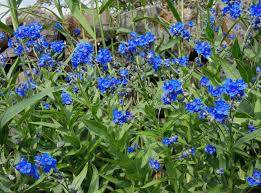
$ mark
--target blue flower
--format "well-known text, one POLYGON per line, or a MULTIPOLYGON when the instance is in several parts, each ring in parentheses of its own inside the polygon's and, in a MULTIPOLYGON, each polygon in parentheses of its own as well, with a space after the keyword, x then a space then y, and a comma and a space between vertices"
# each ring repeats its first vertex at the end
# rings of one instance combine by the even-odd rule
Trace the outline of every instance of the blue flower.
POLYGON ((118 47, 118 52, 123 55, 124 54, 128 51, 127 48, 126 44, 123 42, 121 42, 118 47))
POLYGON ((6 63, 7 63, 7 59, 6 55, 2 54, 0 54, 0 66, 5 67, 6 63))
POLYGON ((51 155, 47 153, 43 153, 43 154, 35 156, 36 165, 41 168, 44 172, 45 173, 49 173, 51 169, 56 169, 57 161, 56 159, 51 156, 51 155))
POLYGON ((209 86, 210 82, 208 78, 205 76, 203 76, 200 81, 200 84, 205 87, 209 86))
POLYGON ((245 82, 242 80, 237 80, 234 82, 230 79, 226 79, 225 83, 224 84, 224 85, 226 92, 231 98, 240 97, 244 96, 244 90, 245 90, 247 86, 245 82))
POLYGON ((22 25, 18 27, 14 33, 14 37, 17 39, 21 39, 21 40, 29 38, 27 39, 36 39, 40 37, 42 35, 40 34, 43 28, 41 24, 37 23, 31 23, 27 25, 22 25))
POLYGON ((124 68, 122 69, 120 69, 120 74, 123 78, 124 77, 128 76, 128 72, 129 74, 128 69, 124 68))
POLYGON ((56 22, 53 28, 57 30, 62 30, 63 28, 64 27, 60 24, 62 23, 56 22))
POLYGON ((177 80, 168 80, 170 81, 165 81, 163 87, 164 94, 162 98, 163 103, 166 104, 172 104, 170 103, 175 102, 178 95, 183 93, 182 87, 182 83, 177 80))
POLYGON ((230 13, 230 16, 234 19, 236 19, 241 16, 241 10, 242 12, 241 4, 240 0, 239 2, 237 1, 222 1, 226 4, 228 5, 224 7, 223 12, 224 15, 228 13, 230 13))
POLYGON ((206 58, 209 58, 211 55, 211 47, 209 43, 207 42, 202 42, 198 41, 196 44, 196 45, 195 49, 197 53, 202 55, 206 58))
POLYGON ((6 39, 7 38, 4 32, 0 32, 0 42, 6 39))
POLYGON ((94 50, 92 45, 89 43, 77 43, 76 47, 72 56, 71 61, 73 68, 77 68, 80 64, 90 64, 91 62, 94 50))
POLYGON ((81 29, 80 28, 76 28, 73 30, 73 34, 77 36, 81 34, 81 29))
POLYGON ((45 110, 50 110, 50 106, 49 103, 44 103, 43 106, 45 110))
POLYGON ((193 156, 195 156, 196 152, 196 148, 192 148, 187 151, 193 156))
POLYGON ((166 137, 165 136, 162 140, 162 143, 167 146, 169 146, 171 143, 170 139, 166 137))
POLYGON ((178 136, 176 135, 174 136, 173 136, 169 138, 165 137, 162 139, 162 143, 167 146, 168 146, 177 142, 178 142, 178 136))
POLYGON ((204 106, 200 98, 195 98, 193 102, 187 104, 186 107, 187 110, 192 113, 195 112, 200 112, 204 106))
POLYGON ((209 93, 214 97, 220 97, 225 91, 225 87, 224 86, 220 86, 216 88, 215 88, 211 85, 209 85, 208 88, 209 93))
POLYGON ((169 94, 169 93, 173 93, 173 92, 177 93, 182 91, 182 83, 179 81, 174 79, 174 80, 165 81, 163 87, 163 89, 164 93, 169 94))
POLYGON ((112 93, 113 93, 119 84, 121 84, 121 80, 119 80, 114 77, 104 77, 106 78, 99 77, 97 80, 98 84, 98 88, 103 94, 107 92, 112 93))
POLYGON ((132 153, 135 152, 135 148, 133 147, 128 147, 127 150, 128 153, 132 153))
POLYGON ((17 94, 18 95, 21 97, 25 97, 28 91, 30 90, 34 90, 36 87, 36 83, 34 81, 30 80, 29 80, 27 81, 26 81, 22 83, 17 87, 16 86, 15 91, 17 94))
POLYGON ((181 22, 177 22, 177 23, 172 25, 169 30, 170 33, 175 36, 180 36, 184 29, 184 24, 181 22))
POLYGON ((40 175, 39 176, 39 172, 35 166, 35 165, 32 164, 23 159, 21 159, 17 164, 15 168, 17 168, 15 169, 21 173, 21 174, 25 174, 30 176, 34 178, 35 179, 39 179, 40 175))
POLYGON ((116 109, 114 109, 113 112, 113 121, 115 124, 122 125, 124 123, 126 123, 130 121, 133 117, 133 116, 130 112, 126 111, 125 113, 122 111, 120 111, 116 109))
POLYGON ((249 124, 248 127, 248 132, 250 132, 250 133, 255 131, 257 129, 251 124, 249 124))
POLYGON ((43 67, 54 67, 55 63, 50 55, 51 54, 46 53, 48 54, 42 54, 40 58, 39 57, 38 66, 42 68, 43 67))
POLYGON ((152 169, 155 170, 159 170, 161 166, 159 162, 156 160, 154 160, 150 158, 149 160, 149 164, 152 169))
POLYGON ((177 62, 181 65, 179 66, 188 66, 189 58, 186 54, 185 56, 179 57, 177 62))
POLYGON ((205 152, 208 154, 214 154, 216 151, 216 147, 211 145, 207 145, 205 148, 205 152))
POLYGON ((109 50, 107 49, 109 48, 102 48, 104 49, 100 49, 98 52, 98 55, 96 57, 96 62, 97 62, 102 65, 106 65, 110 62, 112 61, 112 56, 109 50))
POLYGON ((192 20, 188 22, 187 25, 189 27, 193 27, 194 26, 194 22, 192 20))
POLYGON ((69 105, 73 102, 72 101, 70 94, 66 93, 68 92, 62 91, 61 95, 62 101, 63 104, 65 105, 69 105))
POLYGON ((254 170, 253 175, 254 178, 258 180, 261 180, 261 171, 254 170))
POLYGON ((228 116, 231 108, 232 107, 223 100, 221 98, 220 100, 216 100, 215 103, 215 107, 213 108, 209 108, 207 109, 209 113, 215 120, 219 122, 223 122, 228 116))
POLYGON ((160 68, 163 62, 163 61, 159 55, 157 56, 154 51, 149 51, 147 56, 148 62, 153 68, 155 71, 158 71, 160 68))
POLYGON ((257 179, 256 181, 253 177, 247 177, 246 180, 248 182, 249 186, 253 187, 258 185, 257 179))
POLYGON ((51 43, 51 48, 54 53, 60 54, 63 50, 65 48, 65 44, 64 41, 60 40, 62 41, 55 41, 51 43))

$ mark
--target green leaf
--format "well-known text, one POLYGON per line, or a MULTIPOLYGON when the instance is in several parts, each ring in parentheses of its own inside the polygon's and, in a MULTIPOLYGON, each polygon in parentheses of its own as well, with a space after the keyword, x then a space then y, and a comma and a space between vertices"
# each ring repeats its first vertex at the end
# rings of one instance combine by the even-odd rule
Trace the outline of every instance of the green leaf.
POLYGON ((248 134, 247 134, 243 137, 238 140, 237 141, 234 145, 236 147, 237 147, 253 139, 255 139, 259 141, 261 141, 261 129, 259 129, 255 130, 255 131, 248 134))
POLYGON ((79 175, 74 178, 72 183, 74 188, 78 189, 82 186, 81 185, 87 174, 88 168, 88 163, 86 163, 86 164, 82 170, 79 175))
POLYGON ((82 14, 80 9, 79 6, 79 1, 77 0, 65 0, 66 3, 71 11, 73 15, 79 22, 82 26, 87 32, 94 40, 96 39, 96 35, 93 30, 89 23, 87 22, 86 17, 82 14))
POLYGON ((107 129, 108 128, 99 122, 94 120, 84 120, 85 125, 89 128, 88 129, 97 135, 104 138, 108 137, 107 129))
POLYGON ((163 182, 167 180, 167 178, 163 178, 159 180, 154 180, 148 183, 141 187, 142 189, 147 188, 156 184, 163 182))
POLYGON ((223 60, 221 63, 222 69, 223 69, 225 73, 227 78, 231 78, 235 80, 240 79, 242 79, 240 74, 235 65, 234 64, 230 64, 226 61, 223 60))
POLYGON ((215 0, 209 0, 207 7, 210 8, 212 8, 214 1, 215 0))
POLYGON ((173 3, 173 0, 167 0, 167 2, 168 6, 173 14, 173 15, 177 20, 178 21, 182 22, 181 21, 181 19, 173 3))
POLYGON ((29 98, 25 99, 11 107, 7 109, 4 113, 0 115, 0 132, 4 126, 18 114, 22 111, 29 107, 35 103, 40 100, 47 95, 56 91, 58 91, 54 88, 49 88, 51 89, 46 89, 39 93, 29 98))
POLYGON ((237 38, 234 42, 233 46, 231 51, 234 58, 236 59, 240 59, 242 55, 239 43, 238 44, 238 40, 237 38))
POLYGON ((101 14, 115 1, 113 0, 108 0, 104 2, 101 7, 99 11, 99 14, 101 14))
POLYGON ((2 22, 0 20, 0 29, 5 32, 12 34, 13 33, 13 29, 8 26, 2 22))
POLYGON ((98 190, 99 186, 99 177, 98 172, 95 166, 93 164, 92 167, 93 173, 91 181, 89 186, 88 193, 92 193, 98 190))

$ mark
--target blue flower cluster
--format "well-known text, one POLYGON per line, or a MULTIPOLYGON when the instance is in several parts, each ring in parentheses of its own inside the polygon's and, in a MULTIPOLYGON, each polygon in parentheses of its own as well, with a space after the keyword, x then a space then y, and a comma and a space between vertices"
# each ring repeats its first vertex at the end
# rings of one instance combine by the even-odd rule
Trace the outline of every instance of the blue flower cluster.
POLYGON ((91 64, 91 62, 93 55, 94 50, 92 45, 89 43, 78 43, 76 46, 76 47, 72 56, 71 61, 73 68, 77 68, 79 65, 84 64, 91 64))
POLYGON ((16 168, 17 172, 18 170, 21 174, 25 174, 34 178, 34 179, 38 179, 40 178, 40 174, 37 168, 37 167, 42 169, 44 173, 49 173, 51 169, 56 169, 57 161, 57 160, 47 153, 43 153, 43 154, 35 156, 36 165, 35 163, 35 165, 28 162, 24 159, 22 158, 17 164, 15 168, 16 168))
POLYGON ((107 92, 109 93, 113 93, 116 89, 118 86, 119 85, 121 84, 121 80, 114 77, 104 77, 106 78, 99 77, 97 80, 98 85, 98 89, 104 94, 107 92))
POLYGON ((169 138, 168 137, 164 137, 162 140, 163 145, 169 146, 170 145, 178 142, 178 136, 176 135, 174 136, 173 136, 169 138))
POLYGON ((205 42, 198 41, 196 44, 196 45, 195 49, 197 53, 202 55, 206 58, 209 58, 211 55, 211 47, 209 43, 205 41, 205 42))
POLYGON ((15 88, 15 92, 21 97, 25 97, 27 95, 28 91, 33 90, 37 89, 36 88, 36 83, 32 80, 27 80, 29 81, 25 81, 19 85, 17 85, 19 86, 15 88))
POLYGON ((190 155, 195 156, 196 152, 196 148, 193 147, 183 152, 182 153, 180 157, 178 158, 181 160, 184 158, 186 158, 190 155))
POLYGON ((65 105, 69 105, 73 102, 72 101, 70 94, 65 91, 62 91, 61 95, 62 103, 65 105))
POLYGON ((205 151, 207 154, 211 154, 211 155, 215 153, 216 153, 216 147, 212 145, 208 145, 205 147, 205 151))
POLYGON ((253 187, 256 186, 261 186, 261 172, 256 170, 255 169, 252 175, 252 176, 247 177, 246 180, 248 182, 249 186, 253 187))
POLYGON ((203 109, 204 105, 201 100, 200 98, 195 98, 193 102, 187 104, 186 107, 187 110, 192 113, 195 112, 199 112, 203 109))
POLYGON ((40 68, 47 67, 53 67, 55 66, 55 62, 54 61, 50 55, 49 53, 45 53, 47 54, 42 54, 39 59, 38 64, 38 65, 40 68))
POLYGON ((157 160, 153 160, 151 157, 149 160, 149 164, 152 169, 155 170, 159 170, 161 166, 159 162, 157 160))
POLYGON ((208 112, 216 121, 220 122, 224 122, 225 118, 226 120, 230 112, 231 106, 223 100, 221 98, 220 100, 216 100, 215 103, 215 107, 209 108, 207 108, 208 112))
POLYGON ((125 112, 117 110, 118 109, 114 109, 113 112, 113 121, 115 124, 122 125, 124 123, 126 123, 130 121, 133 117, 132 113, 128 111, 125 112))
POLYGON ((65 42, 61 40, 62 41, 55 41, 50 44, 50 45, 52 52, 59 54, 62 53, 63 49, 64 51, 65 46, 65 42))
POLYGON ((182 83, 180 81, 176 80, 168 80, 170 81, 165 81, 163 87, 164 94, 163 95, 162 100, 165 105, 168 104, 170 104, 176 101, 177 96, 182 94, 183 92, 182 87, 182 83))
POLYGON ((21 174, 25 174, 34 178, 35 179, 39 179, 40 177, 39 172, 36 167, 36 166, 28 162, 24 159, 22 159, 17 163, 16 168, 16 170, 20 172, 21 174))
POLYGON ((159 55, 156 55, 156 53, 154 51, 150 50, 147 55, 147 59, 148 63, 152 66, 155 71, 158 71, 160 68, 163 62, 163 61, 159 55))
POLYGON ((177 37, 181 37, 186 40, 189 40, 191 36, 189 31, 185 28, 186 24, 185 26, 182 22, 178 22, 174 24, 170 27, 169 31, 170 33, 170 34, 177 37))
POLYGON ((189 59, 190 58, 186 55, 184 56, 179 57, 177 61, 180 66, 188 66, 189 64, 188 65, 189 59))
POLYGON ((260 4, 255 4, 251 5, 249 10, 251 18, 251 24, 254 30, 257 30, 261 28, 261 4, 259 3, 260 4))
POLYGON ((249 124, 248 127, 248 132, 250 133, 255 131, 256 129, 253 124, 249 124))
POLYGON ((232 0, 222 0, 226 5, 223 10, 223 13, 224 15, 228 13, 230 14, 231 18, 236 19, 240 17, 241 15, 242 8, 241 5, 241 1, 239 0, 238 1, 232 0))
POLYGON ((57 161, 57 160, 53 158, 50 154, 46 153, 43 153, 43 154, 35 156, 36 166, 40 167, 44 172, 45 173, 49 173, 51 169, 56 169, 57 161))
POLYGON ((245 82, 242 80, 238 80, 234 81, 231 79, 226 79, 223 85, 219 86, 220 87, 215 88, 211 85, 208 86, 208 90, 212 96, 216 97, 220 97, 223 93, 225 93, 233 99, 239 98, 240 99, 243 95, 244 97, 244 92, 247 86, 245 82))
POLYGON ((150 32, 148 32, 144 35, 139 36, 136 32, 133 32, 129 35, 132 37, 128 40, 127 44, 126 42, 122 42, 119 44, 118 51, 121 55, 123 55, 128 56, 125 54, 135 54, 139 53, 138 51, 149 49, 151 47, 155 40, 154 35, 150 32))
POLYGON ((98 56, 97 54, 96 59, 95 61, 100 64, 102 65, 104 70, 107 70, 108 68, 107 64, 111 62, 112 61, 112 57, 111 52, 107 49, 109 48, 102 48, 104 49, 100 49, 98 52, 98 56))

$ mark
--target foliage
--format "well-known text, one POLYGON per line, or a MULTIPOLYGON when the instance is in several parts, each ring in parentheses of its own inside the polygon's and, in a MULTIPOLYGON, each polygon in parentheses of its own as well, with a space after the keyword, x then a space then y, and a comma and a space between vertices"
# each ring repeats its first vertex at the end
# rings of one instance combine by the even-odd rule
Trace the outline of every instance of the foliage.
MULTIPOLYGON (((243 12, 243 3, 227 0, 208 1, 205 8, 197 4, 197 9, 202 11, 200 21, 184 21, 182 4, 167 0, 166 5, 173 14, 174 24, 160 17, 132 18, 133 31, 127 35, 130 29, 118 28, 111 35, 119 34, 108 43, 104 30, 100 28, 101 38, 97 34, 96 27, 83 15, 90 9, 79 1, 65 0, 73 16, 80 24, 72 30, 68 28, 59 0, 54 2, 59 12, 59 23, 47 26, 36 22, 18 25, 17 11, 19 3, 9 0, 14 30, 1 22, 0 29, 4 32, 1 36, 0 42, 8 39, 8 45, 16 54, 16 58, 11 58, 1 53, 0 124, 1 145, 0 166, 0 192, 43 192, 66 193, 77 192, 100 193, 105 192, 124 193, 160 193, 195 193, 199 192, 228 193, 259 192, 261 184, 261 164, 260 160, 261 134, 260 124, 261 112, 260 75, 261 50, 260 41, 260 6, 255 2, 247 7, 247 12, 243 12), (135 33, 135 23, 145 21, 146 25, 152 21, 162 27, 161 32, 169 35, 168 39, 163 40, 148 31, 144 34, 135 33), (43 34, 44 29, 64 36, 63 40, 57 39, 50 41, 43 34), (221 25, 227 17, 233 24, 228 30, 221 25), (221 12, 215 9, 218 4, 223 6, 221 12), (101 47, 99 41, 104 43, 101 47)), ((108 11, 112 21, 121 10, 121 6, 128 4, 135 9, 136 3, 106 0, 101 3, 97 1, 91 3, 96 5, 97 14, 101 14, 108 11)), ((99 20, 102 28, 101 16, 96 15, 99 20)))

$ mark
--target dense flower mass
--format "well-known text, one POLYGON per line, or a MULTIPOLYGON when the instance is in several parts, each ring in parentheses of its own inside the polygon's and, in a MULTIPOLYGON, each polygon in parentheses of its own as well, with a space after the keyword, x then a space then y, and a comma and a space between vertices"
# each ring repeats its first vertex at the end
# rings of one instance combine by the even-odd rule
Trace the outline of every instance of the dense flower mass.
POLYGON ((36 166, 28 162, 24 159, 21 159, 17 164, 15 168, 22 174, 25 174, 34 178, 35 179, 39 179, 40 175, 39 176, 39 172, 36 167, 36 166))
POLYGON ((226 121, 224 120, 228 117, 231 107, 231 106, 223 100, 221 98, 220 100, 216 100, 215 103, 215 107, 211 108, 208 108, 208 111, 209 113, 216 121, 221 122, 226 121))
POLYGON ((0 32, 0 42, 6 39, 6 36, 4 32, 0 32))
POLYGON ((71 61, 73 68, 77 68, 79 65, 84 64, 90 64, 92 59, 94 50, 92 45, 89 43, 78 43, 76 46, 75 50, 72 56, 71 61))
POLYGON ((49 173, 51 169, 56 169, 57 161, 56 159, 51 156, 51 155, 47 153, 43 153, 43 154, 35 156, 36 165, 41 168, 44 172, 45 173, 49 173))
POLYGON ((231 17, 231 18, 236 19, 240 17, 241 15, 242 8, 241 5, 241 1, 239 0, 236 1, 232 0, 222 0, 226 5, 223 10, 224 15, 225 14, 229 13, 231 17))
POLYGON ((109 48, 102 48, 104 49, 100 49, 97 56, 96 57, 96 62, 97 62, 102 65, 105 66, 112 61, 112 56, 109 50, 107 49, 109 48))
POLYGON ((190 36, 190 32, 184 27, 186 27, 182 22, 178 22, 174 24, 170 27, 169 31, 171 35, 172 33, 172 35, 177 37, 181 37, 186 40, 189 40, 191 35, 190 36))
POLYGON ((53 52, 59 54, 64 50, 65 46, 65 45, 64 41, 60 40, 62 41, 55 41, 50 44, 52 45, 50 45, 53 52))
POLYGON ((18 27, 16 31, 14 33, 14 37, 17 39, 21 39, 21 40, 29 38, 27 39, 35 39, 40 38, 41 34, 40 34, 43 28, 43 26, 41 24, 37 23, 31 23, 27 25, 22 25, 18 27))
POLYGON ((38 66, 42 68, 43 67, 54 67, 55 65, 55 63, 50 54, 46 53, 48 54, 42 54, 40 58, 39 57, 38 66))
POLYGON ((133 115, 128 111, 125 112, 117 110, 118 109, 114 109, 113 112, 113 122, 116 124, 121 125, 130 121, 133 117, 133 115))
POLYGON ((261 28, 261 4, 259 3, 260 4, 255 4, 251 5, 249 10, 250 12, 251 20, 251 24, 253 28, 253 29, 257 30, 261 28))
POLYGON ((227 79, 224 84, 225 91, 231 98, 240 97, 244 96, 244 90, 245 90, 247 86, 245 82, 242 80, 238 80, 234 81, 230 79, 227 79))
POLYGON ((170 81, 165 81, 163 87, 164 94, 163 95, 162 100, 164 104, 171 104, 171 103, 176 101, 177 96, 183 93, 182 87, 182 83, 180 81, 176 80, 168 80, 170 81))
POLYGON ((186 109, 190 112, 200 112, 202 109, 204 105, 203 104, 200 98, 195 98, 193 102, 189 103, 186 105, 186 109))
POLYGON ((196 49, 197 53, 202 55, 206 58, 209 58, 211 55, 211 47, 209 43, 207 42, 201 42, 199 40, 196 44, 195 51, 196 49))
POLYGON ((118 79, 114 77, 103 77, 105 78, 100 77, 98 79, 97 78, 98 88, 103 94, 107 92, 109 93, 113 93, 116 89, 118 86, 119 85, 121 84, 121 80, 118 79))

